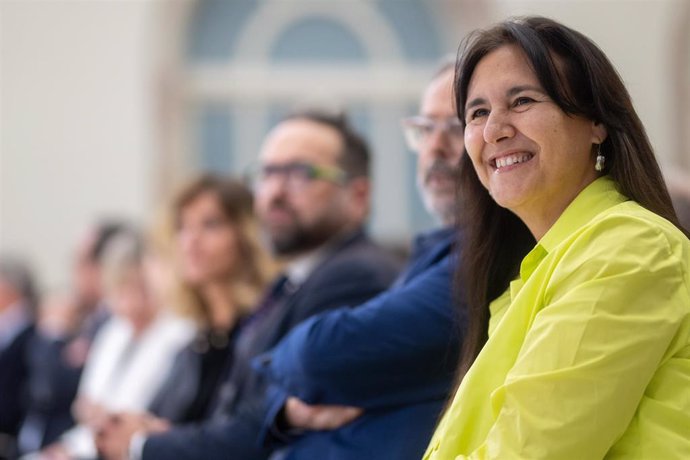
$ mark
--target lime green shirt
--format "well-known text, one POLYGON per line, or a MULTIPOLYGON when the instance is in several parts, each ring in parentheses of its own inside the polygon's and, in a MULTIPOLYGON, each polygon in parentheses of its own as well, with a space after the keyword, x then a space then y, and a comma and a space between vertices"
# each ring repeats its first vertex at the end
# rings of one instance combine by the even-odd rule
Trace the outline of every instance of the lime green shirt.
POLYGON ((488 341, 461 384, 450 407, 437 428, 424 458, 430 460, 485 459, 690 459, 690 242, 675 226, 618 193, 610 178, 599 178, 582 191, 522 262, 519 277, 511 283, 509 290, 492 303, 488 341))

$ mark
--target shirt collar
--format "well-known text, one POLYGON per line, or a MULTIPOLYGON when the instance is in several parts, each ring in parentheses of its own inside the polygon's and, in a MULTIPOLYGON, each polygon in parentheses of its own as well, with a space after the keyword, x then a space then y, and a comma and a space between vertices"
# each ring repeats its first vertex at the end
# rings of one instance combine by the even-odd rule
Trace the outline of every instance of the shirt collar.
POLYGON ((604 176, 597 179, 583 189, 569 205, 553 225, 540 240, 533 250, 529 252, 522 262, 520 269, 520 276, 523 281, 528 278, 543 258, 571 235, 601 212, 628 199, 617 190, 615 182, 609 176, 604 176))
POLYGON ((301 285, 311 274, 316 267, 324 258, 328 248, 322 246, 305 254, 299 256, 289 263, 286 268, 286 275, 290 283, 295 286, 301 285))
POLYGON ((286 277, 291 285, 295 288, 299 287, 328 256, 339 247, 359 237, 364 233, 360 228, 353 231, 347 230, 335 235, 330 240, 313 250, 298 256, 288 262, 285 271, 286 277))

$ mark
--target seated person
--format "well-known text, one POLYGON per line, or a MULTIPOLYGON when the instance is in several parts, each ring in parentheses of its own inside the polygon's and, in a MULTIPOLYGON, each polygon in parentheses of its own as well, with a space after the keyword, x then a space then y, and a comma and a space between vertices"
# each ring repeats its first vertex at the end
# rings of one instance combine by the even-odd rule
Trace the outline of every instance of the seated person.
POLYGON ((192 338, 194 331, 192 324, 169 313, 162 307, 158 282, 159 263, 151 253, 147 253, 139 236, 133 233, 119 235, 107 248, 103 264, 104 285, 112 314, 97 334, 87 360, 80 383, 74 410, 78 425, 63 435, 57 445, 48 446, 46 453, 58 458, 62 457, 95 458, 96 452, 93 437, 94 432, 110 413, 122 411, 143 411, 148 407, 170 370, 175 356, 192 338))
POLYGON ((74 424, 71 407, 76 394, 81 374, 90 346, 97 331, 109 315, 108 309, 105 305, 101 280, 101 262, 107 245, 118 235, 128 230, 124 223, 109 220, 100 222, 85 233, 78 243, 72 268, 72 284, 66 291, 56 291, 50 294, 40 309, 37 328, 29 346, 30 376, 28 386, 29 397, 27 414, 21 427, 18 439, 20 453, 34 452, 52 443, 74 424))
POLYGON ((250 360, 270 349, 295 326, 311 315, 345 305, 357 305, 384 290, 393 280, 397 272, 397 263, 366 236, 363 229, 370 208, 369 151, 363 139, 351 129, 344 117, 314 112, 293 115, 280 122, 268 135, 261 150, 259 170, 255 179, 255 209, 273 250, 286 264, 285 274, 276 280, 254 314, 243 327, 236 341, 233 365, 215 408, 214 416, 200 424, 178 426, 164 433, 152 433, 147 423, 128 423, 111 427, 102 434, 101 455, 119 459, 128 452, 144 459, 226 458, 231 452, 234 457, 249 460, 267 458, 271 450, 260 447, 257 441, 264 415, 266 380, 252 369, 250 360), (111 443, 107 439, 120 439, 111 443))
POLYGON ((148 409, 151 414, 175 424, 197 422, 210 417, 219 392, 232 367, 234 344, 241 328, 276 272, 277 267, 259 240, 258 224, 253 211, 253 199, 250 191, 240 182, 209 175, 204 175, 191 182, 178 194, 172 209, 171 227, 175 270, 169 305, 182 316, 194 321, 197 326, 196 337, 177 357, 170 374, 148 409))
POLYGON ((310 319, 296 328, 267 356, 256 361, 259 367, 275 384, 266 423, 265 443, 285 447, 285 460, 376 460, 384 458, 418 460, 422 455, 453 383, 462 335, 462 317, 456 317, 451 282, 456 259, 451 251, 459 251, 463 241, 457 241, 455 228, 457 167, 463 151, 462 132, 451 102, 454 60, 443 64, 426 89, 421 100, 420 115, 404 120, 405 135, 410 148, 418 154, 417 179, 418 189, 429 212, 442 224, 441 228, 422 234, 417 239, 409 266, 391 289, 359 307, 329 312, 310 319), (351 406, 336 408, 331 405, 351 406))
POLYGON ((690 456, 690 241, 679 224, 652 148, 622 80, 602 51, 584 35, 543 16, 507 20, 470 36, 463 49, 456 74, 456 107, 463 122, 466 154, 460 162, 465 237, 460 274, 468 293, 468 330, 459 373, 462 380, 426 451, 424 459, 678 459, 690 456))
POLYGON ((38 301, 33 277, 26 264, 20 259, 3 254, 0 258, 0 458, 11 458, 16 455, 16 436, 26 412, 28 399, 26 388, 28 381, 28 347, 34 332, 34 310, 38 301))

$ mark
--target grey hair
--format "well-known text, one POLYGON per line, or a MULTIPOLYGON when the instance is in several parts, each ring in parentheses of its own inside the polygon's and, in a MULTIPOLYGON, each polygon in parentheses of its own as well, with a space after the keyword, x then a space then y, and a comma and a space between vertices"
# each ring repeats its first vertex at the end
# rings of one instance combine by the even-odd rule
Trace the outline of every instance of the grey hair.
POLYGON ((0 278, 4 279, 6 283, 14 287, 32 312, 36 307, 38 302, 38 294, 35 281, 34 276, 27 262, 22 258, 6 254, 0 255, 0 278))

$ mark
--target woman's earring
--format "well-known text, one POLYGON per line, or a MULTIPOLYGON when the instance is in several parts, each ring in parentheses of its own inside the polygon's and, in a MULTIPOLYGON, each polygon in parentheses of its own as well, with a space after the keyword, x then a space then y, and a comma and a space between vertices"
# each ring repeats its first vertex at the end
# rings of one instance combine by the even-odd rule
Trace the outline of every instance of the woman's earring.
POLYGON ((605 158, 601 151, 601 144, 598 144, 596 161, 595 168, 596 172, 602 172, 605 166, 605 158))

